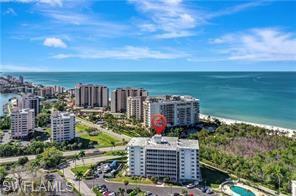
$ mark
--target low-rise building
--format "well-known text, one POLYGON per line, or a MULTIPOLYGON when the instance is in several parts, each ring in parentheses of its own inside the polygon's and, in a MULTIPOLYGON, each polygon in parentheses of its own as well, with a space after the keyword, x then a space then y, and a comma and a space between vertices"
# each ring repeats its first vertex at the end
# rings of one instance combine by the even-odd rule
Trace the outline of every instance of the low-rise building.
POLYGON ((26 109, 14 108, 11 114, 11 132, 12 138, 17 138, 19 139, 27 137, 31 131, 33 131, 35 127, 35 113, 34 109, 26 109))
POLYGON ((199 161, 199 144, 197 140, 193 140, 179 139, 176 137, 163 137, 160 135, 156 135, 151 138, 143 137, 132 138, 127 146, 128 156, 128 175, 133 176, 153 177, 162 178, 168 178, 172 181, 178 182, 195 181, 201 181, 201 177, 199 161))
POLYGON ((75 116, 73 113, 63 112, 54 112, 51 117, 51 141, 60 142, 73 140, 71 139, 75 138, 75 116))

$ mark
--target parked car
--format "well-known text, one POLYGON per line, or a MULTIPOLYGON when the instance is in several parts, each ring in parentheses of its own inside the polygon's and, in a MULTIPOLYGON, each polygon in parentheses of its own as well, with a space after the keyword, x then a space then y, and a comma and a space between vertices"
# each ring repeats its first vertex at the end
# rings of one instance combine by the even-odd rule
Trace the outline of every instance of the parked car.
POLYGON ((213 193, 212 189, 208 188, 206 191, 207 194, 212 194, 213 193))
POLYGON ((193 184, 188 184, 186 187, 189 189, 192 189, 196 186, 193 184))
POLYGON ((146 196, 152 196, 153 194, 151 192, 147 191, 146 194, 146 196))

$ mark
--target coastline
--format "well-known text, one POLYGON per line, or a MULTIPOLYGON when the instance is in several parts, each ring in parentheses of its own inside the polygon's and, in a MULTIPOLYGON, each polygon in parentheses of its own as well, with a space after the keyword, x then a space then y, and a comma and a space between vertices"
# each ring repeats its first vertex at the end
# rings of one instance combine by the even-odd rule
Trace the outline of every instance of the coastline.
POLYGON ((203 119, 208 119, 208 117, 209 115, 211 120, 216 119, 220 120, 219 121, 228 125, 239 123, 241 123, 255 126, 263 128, 270 130, 273 130, 278 131, 282 133, 285 133, 288 137, 292 137, 294 133, 295 134, 296 134, 296 130, 294 129, 285 128, 277 126, 270 125, 264 124, 254 123, 246 121, 230 119, 221 117, 214 116, 210 115, 200 114, 200 118, 203 119))

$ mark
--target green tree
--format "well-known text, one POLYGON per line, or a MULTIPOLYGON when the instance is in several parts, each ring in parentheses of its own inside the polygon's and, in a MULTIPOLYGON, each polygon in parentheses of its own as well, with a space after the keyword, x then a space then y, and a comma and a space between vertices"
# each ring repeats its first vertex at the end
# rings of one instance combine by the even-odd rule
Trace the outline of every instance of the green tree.
POLYGON ((37 122, 37 125, 40 127, 46 127, 50 122, 50 114, 46 113, 39 113, 36 118, 37 122))
POLYGON ((1 117, 0 120, 0 130, 9 129, 10 129, 10 117, 8 116, 3 116, 5 117, 1 117))
POLYGON ((20 157, 17 162, 18 165, 23 166, 29 161, 28 157, 20 157))
POLYGON ((5 178, 7 175, 6 169, 2 166, 0 166, 0 182, 1 186, 2 184, 5 179, 5 178))
POLYGON ((60 151, 55 147, 51 147, 46 149, 45 150, 42 154, 37 157, 39 159, 41 167, 46 168, 44 169, 55 168, 60 164, 61 164, 63 159, 63 155, 61 151, 60 151))
POLYGON ((120 196, 124 196, 124 194, 125 190, 123 188, 119 187, 118 190, 118 192, 120 196))
POLYGON ((85 151, 80 151, 78 154, 79 158, 81 158, 84 165, 84 157, 86 156, 85 151))
POLYGON ((129 181, 125 179, 123 182, 124 186, 125 186, 125 190, 127 190, 127 187, 129 183, 129 181))
POLYGON ((75 176, 76 176, 77 181, 78 179, 79 185, 79 194, 80 192, 80 183, 84 174, 83 173, 82 171, 77 171, 75 176))
POLYGON ((79 154, 75 154, 72 159, 75 164, 75 168, 76 166, 76 161, 80 159, 80 158, 79 154))

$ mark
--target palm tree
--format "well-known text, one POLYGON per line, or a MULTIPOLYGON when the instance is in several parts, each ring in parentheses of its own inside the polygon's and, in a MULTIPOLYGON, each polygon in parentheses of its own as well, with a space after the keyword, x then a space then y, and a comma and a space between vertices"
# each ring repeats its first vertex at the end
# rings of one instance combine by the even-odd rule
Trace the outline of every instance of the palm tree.
POLYGON ((79 154, 78 152, 79 158, 81 158, 84 165, 84 159, 83 159, 86 155, 84 151, 80 151, 79 154))
POLYGON ((129 183, 129 181, 128 180, 124 180, 123 182, 125 186, 125 188, 126 190, 129 183))
POLYGON ((111 140, 113 141, 110 141, 111 144, 113 148, 113 150, 116 144, 115 141, 111 140))
POLYGON ((34 160, 32 160, 30 164, 30 169, 33 173, 34 176, 36 176, 37 171, 40 167, 40 164, 38 160, 36 159, 34 160))
POLYGON ((79 185, 79 194, 80 192, 80 183, 83 176, 83 172, 81 171, 77 171, 75 176, 76 176, 77 181, 78 179, 79 185))
POLYGON ((75 164, 75 168, 76 166, 76 161, 79 160, 80 157, 79 154, 75 154, 72 159, 75 164))
POLYGON ((125 190, 122 188, 120 186, 118 190, 119 194, 119 195, 124 196, 124 194, 125 190))
MULTIPOLYGON (((96 169, 96 165, 92 164, 90 166, 90 171, 92 176, 94 176, 95 171, 96 169)), ((95 181, 95 177, 93 177, 93 179, 92 183, 93 183, 92 187, 94 187, 95 181)))

